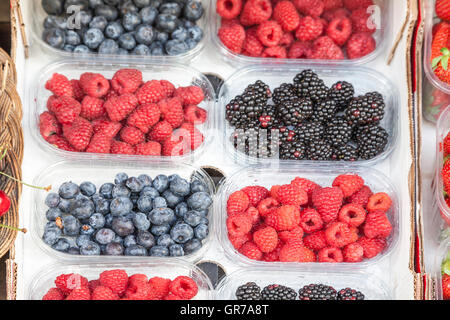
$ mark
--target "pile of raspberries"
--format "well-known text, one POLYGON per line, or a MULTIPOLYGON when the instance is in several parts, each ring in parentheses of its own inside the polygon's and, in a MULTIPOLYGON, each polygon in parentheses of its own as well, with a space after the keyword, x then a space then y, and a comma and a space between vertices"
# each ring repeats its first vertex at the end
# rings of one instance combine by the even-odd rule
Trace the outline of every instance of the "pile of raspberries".
POLYGON ((308 179, 297 177, 289 184, 274 186, 269 190, 261 186, 249 186, 231 194, 227 202, 227 211, 228 215, 226 223, 229 239, 234 248, 249 259, 270 262, 326 262, 330 263, 349 262, 360 262, 365 258, 370 259, 383 252, 387 245, 387 239, 391 233, 392 226, 388 218, 392 202, 388 194, 382 192, 374 194, 360 176, 351 174, 337 176, 330 187, 322 187, 308 179))
POLYGON ((154 277, 149 280, 145 274, 135 274, 129 277, 124 270, 118 269, 102 272, 96 280, 89 280, 81 275, 72 273, 59 275, 54 281, 56 286, 50 289, 42 298, 42 300, 190 300, 196 296, 198 292, 198 287, 195 281, 189 277, 185 276, 180 276, 172 280, 159 277, 154 277))
POLYGON ((45 88, 53 93, 47 101, 47 110, 39 116, 39 127, 42 137, 49 143, 63 150, 78 152, 157 156, 180 156, 198 148, 204 142, 204 136, 197 127, 207 120, 207 111, 197 106, 205 99, 203 89, 197 86, 177 87, 166 80, 151 80, 144 83, 142 72, 135 69, 121 69, 115 73, 110 81, 101 74, 95 73, 83 73, 79 80, 75 79, 69 80, 66 76, 56 73, 45 83, 45 88))
POLYGON ((349 59, 356 59, 367 55, 375 50, 376 42, 373 36, 377 28, 372 20, 369 7, 375 3, 371 0, 217 0, 217 12, 222 19, 218 35, 223 44, 234 53, 254 57, 301 59, 328 59, 332 60, 349 59))

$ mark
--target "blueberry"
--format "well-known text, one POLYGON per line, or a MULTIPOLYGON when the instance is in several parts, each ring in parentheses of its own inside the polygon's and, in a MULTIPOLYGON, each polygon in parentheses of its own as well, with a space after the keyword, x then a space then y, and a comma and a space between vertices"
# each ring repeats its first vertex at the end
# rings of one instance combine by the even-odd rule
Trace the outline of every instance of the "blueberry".
POLYGON ((143 212, 147 213, 151 211, 153 207, 152 202, 153 202, 151 198, 148 196, 140 196, 137 202, 137 206, 140 211, 143 212))
POLYGON ((164 32, 157 31, 156 34, 155 40, 159 41, 162 45, 163 44, 168 41, 169 37, 169 34, 164 32))
POLYGON ((80 255, 80 251, 79 248, 74 247, 70 247, 67 251, 68 254, 75 255, 80 255))
POLYGON ((169 184, 168 177, 164 175, 159 175, 155 177, 153 181, 153 187, 160 193, 161 193, 167 189, 169 184))
POLYGON ((119 46, 117 42, 111 39, 105 39, 102 43, 98 49, 98 53, 102 54, 106 54, 113 55, 117 54, 119 50, 119 46))
POLYGON ((188 38, 188 33, 186 28, 182 27, 177 27, 171 34, 171 38, 175 40, 184 41, 188 38))
POLYGON ((44 242, 45 243, 50 246, 51 246, 56 243, 61 235, 61 231, 60 229, 56 227, 57 228, 48 229, 44 231, 42 238, 44 242))
POLYGON ((79 7, 79 10, 88 10, 89 8, 89 1, 87 0, 66 0, 64 6, 65 12, 67 12, 67 10, 70 6, 74 5, 79 7))
POLYGON ((115 239, 113 241, 114 243, 118 243, 122 245, 123 245, 124 241, 124 239, 118 235, 116 233, 115 239))
POLYGON ((148 6, 149 7, 142 8, 139 14, 140 14, 141 19, 143 24, 152 25, 154 22, 158 14, 158 10, 155 8, 148 6))
POLYGON ((131 192, 126 186, 120 185, 115 185, 112 191, 112 196, 113 198, 122 197, 130 197, 131 193, 131 192))
POLYGON ((149 47, 143 44, 138 44, 133 51, 133 54, 138 55, 150 55, 151 52, 150 51, 149 47))
POLYGON ((63 30, 67 29, 67 18, 66 18, 62 16, 57 16, 49 15, 51 16, 47 16, 44 20, 43 25, 45 29, 58 28, 63 30))
POLYGON ((139 230, 136 237, 137 243, 147 249, 148 249, 154 246, 156 242, 154 237, 150 232, 146 231, 143 231, 139 230))
POLYGON ((171 229, 170 234, 172 238, 176 243, 183 244, 187 242, 193 238, 194 234, 192 227, 185 223, 180 223, 176 225, 171 229))
POLYGON ((189 195, 190 191, 190 183, 186 180, 179 177, 175 177, 170 183, 170 191, 174 194, 180 197, 183 197, 189 195))
POLYGON ((135 235, 129 235, 125 237, 123 243, 125 247, 130 247, 128 246, 136 245, 137 243, 135 235))
POLYGON ((44 228, 44 231, 55 230, 59 230, 60 235, 61 233, 61 229, 59 227, 54 221, 49 221, 51 222, 47 222, 44 228))
POLYGON ((134 228, 133 222, 129 219, 124 217, 118 217, 113 219, 111 227, 115 232, 117 234, 122 237, 125 237, 133 233, 135 229, 134 228))
POLYGON ((57 208, 60 202, 60 198, 58 194, 54 193, 49 193, 46 198, 45 200, 45 204, 49 207, 52 208, 57 208))
POLYGON ((108 228, 102 228, 96 232, 95 237, 96 242, 100 244, 106 244, 110 243, 115 239, 115 235, 114 231, 108 228))
POLYGON ((140 191, 140 196, 148 196, 152 198, 153 199, 160 196, 159 192, 154 188, 150 186, 145 186, 141 192, 140 191))
POLYGON ((202 247, 202 244, 200 240, 198 239, 194 238, 192 239, 183 245, 183 247, 185 254, 190 254, 198 250, 202 247))
POLYGON ((81 255, 100 255, 101 251, 99 244, 98 244, 93 241, 88 241, 80 247, 80 251, 81 255))
POLYGON ((150 48, 152 57, 153 56, 163 56, 164 54, 164 47, 162 43, 158 41, 154 41, 151 45, 150 48))
POLYGON ((106 199, 102 198, 98 198, 100 199, 93 200, 95 207, 95 211, 104 215, 108 213, 109 213, 110 201, 106 199))
POLYGON ((186 203, 184 202, 180 202, 175 208, 175 213, 177 217, 183 219, 187 211, 188 213, 188 207, 186 203))
POLYGON ((70 244, 67 239, 61 238, 56 242, 56 243, 51 246, 54 249, 61 252, 67 252, 70 247, 70 244))
POLYGON ((70 208, 71 202, 74 200, 68 199, 60 198, 60 201, 58 207, 63 213, 70 213, 70 208))
POLYGON ((129 198, 125 197, 121 196, 123 197, 118 197, 113 199, 110 204, 110 211, 113 216, 122 216, 132 211, 133 207, 133 204, 129 198))
POLYGON ((94 213, 89 219, 89 225, 96 229, 99 229, 104 227, 106 222, 106 220, 104 216, 100 213, 94 213))
POLYGON ((177 40, 168 40, 165 45, 165 49, 168 55, 179 55, 184 53, 188 51, 189 49, 188 45, 183 41, 184 42, 177 40))
POLYGON ((172 15, 177 17, 180 15, 181 11, 181 7, 178 3, 174 2, 169 2, 161 5, 158 10, 162 14, 167 14, 172 15))
POLYGON ((151 248, 149 254, 151 255, 149 256, 153 256, 160 257, 169 256, 169 250, 167 247, 163 246, 155 246, 151 248))
POLYGON ((138 43, 147 45, 147 46, 151 44, 155 38, 155 32, 152 26, 144 24, 141 24, 136 28, 135 33, 135 38, 138 43))
POLYGON ((147 254, 147 250, 143 247, 139 245, 135 244, 136 245, 131 245, 125 249, 125 255, 130 256, 146 256, 147 254))
POLYGON ((177 174, 172 174, 168 176, 168 178, 169 184, 173 182, 174 180, 182 178, 177 174))
POLYGON ((73 52, 81 54, 90 53, 91 51, 87 46, 83 45, 80 45, 76 46, 73 52))
POLYGON ((70 45, 75 46, 79 45, 81 43, 81 39, 79 35, 75 31, 71 30, 66 30, 65 39, 65 43, 70 45))
POLYGON ((169 190, 167 190, 163 192, 163 196, 166 200, 167 204, 167 206, 171 208, 175 208, 177 204, 178 204, 183 201, 183 197, 178 196, 169 190))
POLYGON ((175 243, 172 238, 171 238, 169 234, 164 234, 159 237, 158 237, 157 241, 157 245, 162 246, 168 247, 169 246, 175 244, 175 243))
POLYGON ((149 215, 149 218, 152 224, 157 225, 161 225, 171 223, 175 216, 173 210, 172 210, 168 208, 156 208, 151 211, 149 215))
POLYGON ((70 205, 70 213, 79 219, 86 219, 90 217, 95 211, 95 207, 93 202, 88 198, 84 196, 83 196, 76 199, 70 205))
POLYGON ((123 48, 119 48, 118 53, 116 54, 121 55, 127 55, 129 54, 128 50, 127 50, 123 48))
POLYGON ((186 28, 190 28, 196 26, 195 22, 189 20, 183 19, 182 18, 183 26, 186 28))
POLYGON ((208 218, 204 217, 202 217, 200 221, 200 225, 201 224, 209 225, 209 221, 208 218))
POLYGON ((107 19, 103 16, 95 16, 89 24, 89 27, 92 28, 96 28, 102 30, 100 31, 104 31, 108 23, 107 19))
POLYGON ((80 184, 80 192, 84 195, 89 197, 94 195, 96 192, 96 186, 91 182, 84 182, 80 184))
POLYGON ((105 4, 115 7, 113 6, 117 6, 120 2, 120 0, 103 0, 105 4))
POLYGON ((142 189, 143 187, 141 182, 135 177, 131 177, 126 180, 126 185, 131 191, 132 192, 139 193, 142 189))
POLYGON ((114 183, 117 185, 121 185, 124 186, 128 178, 128 175, 126 173, 122 172, 118 173, 117 173, 114 179, 114 183))
POLYGON ((165 1, 163 0, 152 0, 149 5, 151 7, 155 8, 159 8, 162 3, 165 1))
POLYGON ((47 220, 51 221, 55 221, 57 219, 55 218, 61 217, 63 213, 62 212, 59 208, 49 208, 46 212, 46 216, 47 220))
POLYGON ((173 15, 169 14, 160 14, 156 17, 155 21, 155 25, 157 29, 163 32, 171 33, 176 29, 177 25, 177 17, 173 15))
POLYGON ((136 41, 133 35, 133 33, 126 33, 122 35, 121 35, 118 40, 118 43, 120 47, 127 50, 131 50, 135 48, 136 44, 136 41))
POLYGON ((170 228, 170 226, 169 224, 166 224, 162 225, 152 225, 150 229, 150 232, 155 236, 160 236, 169 232, 170 228))
POLYGON ((76 48, 72 45, 66 44, 65 46, 64 44, 63 51, 70 52, 74 52, 72 51, 76 48))
POLYGON ((178 244, 174 244, 170 246, 169 247, 170 256, 175 257, 185 256, 184 255, 184 253, 183 246, 178 244))
POLYGON ((149 6, 153 0, 133 0, 134 4, 139 8, 143 8, 149 6))
POLYGON ((104 3, 103 0, 89 0, 89 6, 94 9, 98 6, 101 5, 105 4, 104 3))
POLYGON ((80 247, 86 244, 88 244, 89 241, 91 241, 91 237, 90 235, 82 234, 83 235, 79 235, 76 239, 76 243, 78 247, 80 247))
POLYGON ((129 12, 122 17, 122 24, 125 30, 129 31, 133 31, 136 27, 137 26, 142 23, 140 15, 135 13, 129 12))
POLYGON ((202 217, 202 215, 198 212, 194 210, 190 210, 192 211, 188 211, 184 216, 184 221, 191 226, 194 227, 198 226, 202 217))
POLYGON ((102 185, 99 190, 99 195, 104 198, 107 199, 111 199, 113 198, 112 193, 113 187, 114 189, 114 184, 110 183, 106 183, 102 185))
POLYGON ((95 28, 90 28, 84 33, 83 40, 84 44, 91 49, 97 49, 100 45, 103 42, 104 38, 103 32, 99 29, 95 28))
POLYGON ((80 23, 82 27, 86 27, 89 26, 89 25, 92 20, 93 16, 92 17, 92 13, 89 9, 88 11, 80 11, 77 15, 76 19, 79 19, 80 23))
POLYGON ((136 229, 144 231, 149 229, 150 227, 150 222, 147 217, 144 213, 138 212, 140 213, 136 213, 133 219, 133 222, 136 229))
POLYGON ((124 247, 119 243, 115 242, 110 242, 112 243, 107 244, 104 252, 106 256, 107 255, 112 255, 114 256, 123 255, 124 251, 124 247))
POLYGON ((69 215, 62 218, 63 232, 64 235, 73 236, 75 236, 79 234, 81 225, 80 224, 79 220, 73 216, 69 215))
POLYGON ((135 217, 136 213, 134 212, 130 212, 126 215, 125 216, 126 218, 130 220, 133 220, 135 217))
POLYGON ((194 230, 194 234, 197 239, 202 240, 206 238, 208 236, 209 232, 209 227, 205 224, 199 224, 194 230))
POLYGON ((106 227, 110 228, 112 225, 113 219, 114 221, 114 216, 113 216, 110 214, 106 214, 105 217, 105 227, 106 227))
POLYGON ((110 22, 105 29, 105 35, 109 38, 115 40, 117 40, 124 32, 124 30, 120 22, 114 21, 112 22, 110 22))
POLYGON ((202 4, 200 1, 192 0, 188 0, 188 1, 184 7, 183 12, 183 16, 187 19, 192 21, 196 21, 200 19, 203 15, 204 11, 202 4))
POLYGON ((167 202, 165 198, 161 197, 156 197, 153 202, 153 207, 154 209, 159 208, 163 208, 167 207, 167 202))
POLYGON ((209 208, 213 202, 211 197, 208 193, 204 192, 197 192, 193 194, 188 198, 187 203, 190 208, 194 210, 205 210, 209 208))
POLYGON ((64 9, 64 0, 42 0, 42 6, 45 12, 50 15, 59 15, 63 13, 64 9))
POLYGON ((101 16, 105 17, 108 21, 113 21, 117 19, 118 15, 118 10, 114 7, 106 5, 100 5, 95 8, 95 15, 97 16, 101 16))
POLYGON ((198 210, 196 211, 200 213, 202 217, 206 217, 208 215, 209 211, 210 210, 198 210))
POLYGON ((193 180, 191 183, 191 193, 203 192, 207 192, 208 191, 207 188, 204 183, 199 180, 193 180))
POLYGON ((139 11, 139 8, 135 6, 132 0, 122 0, 122 2, 119 7, 119 11, 121 16, 123 16, 127 14, 128 13, 136 13, 136 15, 139 11))
POLYGON ((202 40, 203 36, 203 32, 201 28, 197 26, 195 26, 187 28, 188 37, 193 40, 197 42, 199 42, 202 40))
POLYGON ((79 186, 72 182, 66 182, 62 184, 59 189, 59 194, 61 198, 67 199, 71 199, 75 197, 79 192, 79 186))

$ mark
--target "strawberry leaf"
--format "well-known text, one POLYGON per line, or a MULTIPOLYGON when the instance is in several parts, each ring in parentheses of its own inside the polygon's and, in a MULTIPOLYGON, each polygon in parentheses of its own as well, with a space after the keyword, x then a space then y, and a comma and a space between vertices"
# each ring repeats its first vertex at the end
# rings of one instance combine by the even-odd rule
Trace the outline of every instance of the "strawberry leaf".
POLYGON ((444 70, 446 71, 448 68, 448 62, 449 58, 448 56, 444 56, 442 60, 441 59, 441 64, 444 70))
POLYGON ((432 64, 431 65, 433 69, 433 70, 437 68, 438 65, 441 60, 442 56, 438 56, 440 57, 437 57, 432 60, 432 64))

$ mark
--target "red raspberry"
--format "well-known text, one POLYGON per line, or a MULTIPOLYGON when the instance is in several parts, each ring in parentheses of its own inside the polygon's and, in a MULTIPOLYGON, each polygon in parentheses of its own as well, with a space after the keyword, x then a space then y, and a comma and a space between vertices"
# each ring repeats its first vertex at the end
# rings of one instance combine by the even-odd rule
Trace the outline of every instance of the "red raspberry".
POLYGON ((321 0, 294 0, 293 2, 297 9, 303 14, 307 16, 311 16, 315 18, 317 18, 321 16, 324 10, 324 2, 321 0))
POLYGON ((306 233, 311 233, 322 229, 323 225, 323 221, 320 214, 314 209, 312 208, 307 208, 301 212, 301 220, 300 225, 306 233))
POLYGON ((73 79, 69 81, 70 82, 72 86, 73 90, 73 97, 78 101, 82 101, 83 97, 84 99, 85 94, 82 88, 79 80, 73 79))
POLYGON ((142 282, 148 282, 148 280, 149 280, 145 274, 133 274, 133 275, 129 277, 128 282, 128 286, 135 284, 133 283, 142 282))
POLYGON ((160 80, 160 83, 162 87, 166 97, 169 98, 173 97, 173 96, 175 92, 175 87, 170 81, 166 80, 160 80))
POLYGON ((364 184, 364 180, 359 176, 355 174, 347 174, 345 175, 340 175, 335 178, 332 184, 333 187, 339 187, 342 191, 345 198, 349 197, 358 191, 362 188, 364 184))
POLYGON ((343 1, 341 0, 323 0, 324 4, 324 10, 330 10, 339 8, 343 7, 343 1))
POLYGON ((114 140, 111 143, 111 147, 110 152, 113 154, 123 154, 134 155, 136 152, 134 147, 129 144, 125 142, 114 140))
POLYGON ((76 151, 69 143, 65 138, 59 135, 50 135, 52 136, 48 137, 47 142, 55 146, 60 149, 68 151, 76 151))
POLYGON ((161 154, 161 150, 162 148, 160 143, 154 141, 150 141, 148 142, 144 142, 136 145, 136 154, 139 155, 156 156, 160 156, 161 154))
POLYGON ((328 244, 334 247, 342 248, 349 244, 353 242, 354 233, 347 224, 340 222, 334 222, 329 224, 325 231, 325 234, 328 244))
POLYGON ((300 21, 300 17, 294 5, 289 1, 284 0, 279 2, 275 5, 273 11, 273 17, 282 27, 284 31, 291 31, 295 30, 298 26, 300 21))
POLYGON ((258 209, 254 207, 250 207, 246 210, 245 214, 251 218, 252 222, 254 225, 258 223, 260 220, 260 215, 258 209))
POLYGON ((189 277, 185 276, 180 276, 176 278, 171 282, 169 287, 171 292, 172 293, 185 300, 189 300, 193 298, 197 295, 198 291, 198 287, 195 281, 189 277))
POLYGON ((58 99, 59 98, 55 95, 52 95, 48 98, 46 106, 48 111, 51 111, 49 112, 54 113, 54 107, 55 103, 58 99))
POLYGON ((332 247, 325 247, 318 252, 318 260, 319 262, 332 263, 338 263, 343 262, 343 255, 342 251, 338 248, 332 247))
POLYGON ((183 300, 182 298, 177 296, 177 295, 171 293, 169 294, 165 297, 164 296, 163 300, 183 300))
POLYGON ((370 6, 373 5, 373 1, 371 0, 342 0, 344 1, 344 5, 347 9, 352 10, 354 10, 360 8, 366 9, 370 6))
POLYGON ((91 153, 110 153, 111 144, 112 138, 100 132, 93 135, 90 142, 88 148, 87 146, 86 152, 91 153))
POLYGON ((268 58, 272 58, 283 59, 287 58, 287 55, 286 48, 279 46, 273 46, 275 47, 270 47, 265 49, 262 54, 261 57, 268 58))
POLYGON ((258 38, 262 44, 268 47, 270 47, 277 46, 279 43, 283 34, 282 28, 281 27, 277 22, 272 20, 262 22, 258 27, 257 30, 257 34, 258 38))
POLYGON ((250 241, 247 241, 249 242, 244 243, 239 250, 239 252, 248 258, 252 260, 261 260, 263 255, 263 254, 254 242, 250 241))
POLYGON ((249 198, 245 192, 241 191, 236 191, 229 196, 227 203, 227 211, 228 215, 245 212, 248 207, 249 207, 250 203, 250 202, 249 198))
POLYGON ((350 19, 346 18, 335 18, 329 23, 327 28, 326 30, 327 36, 329 36, 337 45, 342 46, 346 43, 352 33, 352 25, 350 19))
POLYGON ((77 288, 72 290, 70 294, 66 297, 66 300, 75 300, 79 301, 80 300, 91 300, 91 297, 89 289, 86 287, 80 287, 82 288, 77 288))
POLYGON ((392 201, 388 194, 381 192, 382 193, 377 193, 372 195, 369 199, 367 205, 367 209, 370 213, 375 212, 382 213, 386 213, 390 208, 392 204, 392 201))
POLYGON ((235 249, 239 250, 242 246, 244 244, 249 241, 252 241, 252 235, 249 233, 248 233, 244 235, 240 235, 234 236, 228 235, 228 239, 235 249))
POLYGON ((171 281, 172 280, 159 277, 154 277, 150 279, 149 279, 148 283, 150 287, 151 290, 150 297, 156 300, 160 300, 162 299, 169 294, 170 290, 169 286, 170 286, 171 281))
POLYGON ((144 104, 137 107, 130 115, 127 119, 127 123, 129 126, 133 126, 140 129, 142 132, 147 133, 150 129, 153 126, 159 121, 161 114, 160 110, 157 104, 144 104))
POLYGON ((310 16, 307 16, 302 18, 301 17, 299 25, 295 32, 296 38, 301 41, 311 41, 316 39, 323 34, 323 25, 320 20, 321 19, 316 19, 310 16))
POLYGON ((137 280, 130 283, 129 284, 127 290, 126 288, 125 297, 131 300, 148 300, 151 296, 152 294, 150 286, 147 281, 137 281, 137 280))
POLYGON ((277 196, 278 191, 281 186, 279 185, 275 185, 271 187, 270 191, 270 195, 272 198, 276 198, 277 196))
POLYGON ((321 230, 312 233, 303 238, 303 242, 306 247, 314 251, 318 251, 326 247, 327 243, 325 233, 325 232, 321 230))
POLYGON ((286 205, 302 206, 308 203, 308 195, 306 191, 296 186, 296 185, 289 184, 287 185, 282 185, 278 190, 277 195, 277 199, 281 204, 286 205))
POLYGON ((109 288, 104 286, 99 286, 95 288, 92 293, 92 300, 119 300, 119 296, 115 293, 109 288))
POLYGON ((74 90, 72 84, 66 76, 56 73, 54 73, 51 79, 46 82, 45 87, 46 89, 50 91, 55 95, 60 97, 65 96, 73 98, 74 96, 74 90))
POLYGON ((233 237, 242 236, 250 232, 252 228, 253 224, 251 217, 245 214, 231 214, 233 215, 229 215, 226 222, 227 228, 229 235, 233 237))
POLYGON ((337 60, 341 60, 345 58, 343 52, 341 48, 335 44, 333 40, 327 36, 322 36, 315 40, 313 44, 312 52, 309 58, 312 59, 320 59, 337 60))
POLYGON ((63 125, 63 135, 71 145, 78 151, 84 151, 88 146, 91 138, 93 134, 93 127, 91 123, 83 118, 79 117, 74 120, 72 124, 68 125, 63 125))
POLYGON ((50 288, 47 293, 43 296, 42 300, 64 300, 65 298, 65 297, 61 290, 57 288, 50 288))
POLYGON ((374 212, 376 213, 369 213, 363 227, 363 231, 365 236, 370 239, 378 237, 379 238, 386 238, 390 235, 392 230, 392 226, 385 213, 380 213, 374 212))
POLYGON ((58 121, 62 124, 71 124, 79 115, 81 111, 81 104, 76 100, 70 97, 58 97, 57 99, 53 100, 51 109, 53 109, 49 111, 53 112, 58 121))
POLYGON ((370 239, 369 239, 365 237, 361 237, 357 242, 358 243, 362 246, 364 253, 364 257, 369 259, 374 257, 380 253, 385 249, 386 245, 386 241, 387 240, 378 238, 370 239))
POLYGON ((86 287, 88 284, 88 280, 84 277, 78 274, 70 273, 72 274, 62 274, 58 276, 55 280, 55 284, 58 289, 65 295, 69 294, 72 290, 79 288, 86 287))
POLYGON ((351 226, 357 227, 361 225, 365 221, 366 217, 366 212, 362 206, 357 204, 355 204, 349 203, 351 204, 344 205, 341 209, 338 217, 339 221, 349 224, 351 226))
POLYGON ((280 240, 276 248, 271 252, 263 254, 263 256, 262 260, 266 262, 274 262, 279 261, 279 256, 281 249, 284 245, 280 240))
POLYGON ((249 186, 244 188, 240 191, 242 191, 248 196, 250 203, 250 205, 255 207, 263 200, 268 197, 269 193, 269 192, 265 187, 259 186, 249 186))
POLYGON ((295 41, 294 36, 292 32, 285 32, 280 40, 280 41, 279 45, 281 46, 290 47, 294 42, 295 41))
POLYGON ((121 69, 116 72, 113 77, 111 81, 111 85, 114 90, 120 95, 126 93, 135 93, 137 89, 142 85, 143 79, 142 72, 136 69, 121 69))
POLYGON ((174 94, 174 95, 180 99, 183 106, 192 105, 197 105, 201 103, 205 98, 204 94, 203 89, 197 86, 189 86, 185 87, 181 87, 177 88, 174 94))
POLYGON ((304 59, 311 55, 312 45, 310 42, 296 41, 290 47, 288 53, 288 58, 293 59, 304 59))
POLYGON ((180 98, 169 98, 171 99, 166 99, 159 102, 158 105, 164 119, 166 121, 171 125, 173 129, 180 127, 184 120, 184 113, 182 104, 180 98))
POLYGON ((299 188, 305 190, 307 193, 309 198, 311 199, 313 191, 316 189, 321 188, 320 185, 319 185, 312 181, 305 178, 297 177, 295 179, 291 181, 291 184, 298 187, 299 188))
POLYGON ((152 80, 145 83, 138 90, 137 89, 136 96, 140 104, 156 103, 165 98, 166 98, 166 92, 160 82, 160 81, 156 80, 152 80))
POLYGON ((347 262, 360 262, 363 260, 364 254, 364 250, 362 246, 358 243, 356 242, 348 245, 344 247, 343 251, 344 261, 347 262))
POLYGON ((204 141, 204 137, 203 135, 193 124, 189 123, 183 123, 179 129, 178 128, 177 133, 184 136, 191 150, 195 150, 202 145, 204 141))
POLYGON ((104 106, 106 110, 111 121, 117 122, 123 120, 130 114, 131 114, 138 104, 138 99, 132 94, 123 94, 123 95, 111 98, 105 102, 104 106))
POLYGON ((271 197, 261 200, 257 207, 258 210, 262 218, 272 213, 272 211, 278 207, 279 206, 279 202, 275 199, 271 197))
POLYGON ((337 187, 325 187, 327 188, 315 189, 312 194, 312 201, 317 210, 321 216, 323 222, 328 223, 336 219, 343 202, 343 194, 341 189, 337 187))
POLYGON ((118 133, 122 127, 122 124, 119 122, 111 122, 105 118, 103 119, 97 119, 93 121, 92 122, 94 133, 102 133, 107 136, 111 138, 115 137, 118 133))
POLYGON ((280 240, 284 242, 284 243, 292 241, 298 241, 296 242, 302 241, 302 240, 304 233, 302 228, 298 226, 295 227, 295 228, 290 231, 283 231, 278 234, 280 240))
POLYGON ((239 54, 242 52, 243 45, 245 40, 245 30, 241 25, 237 24, 231 24, 227 25, 222 25, 218 31, 218 36, 222 43, 226 47, 233 52, 239 54))
POLYGON ((279 261, 284 262, 316 262, 316 257, 313 251, 305 247, 298 242, 292 241, 285 244, 280 251, 279 257, 279 261))
POLYGON ((216 11, 222 18, 227 19, 233 19, 237 17, 238 17, 241 12, 242 8, 242 0, 217 0, 216 6, 216 11))
POLYGON ((277 232, 274 228, 270 227, 266 227, 266 228, 261 229, 253 233, 253 240, 254 242, 263 253, 268 253, 274 251, 278 244, 278 236, 277 232))
POLYGON ((170 137, 173 131, 172 127, 168 122, 163 120, 163 121, 158 122, 151 130, 148 135, 148 139, 154 141, 161 142, 165 141, 168 137, 170 137))
POLYGON ((80 84, 84 92, 88 95, 92 97, 100 98, 106 95, 110 89, 110 83, 103 75, 95 73, 83 73, 80 78, 80 84))
POLYGON ((105 96, 103 99, 105 100, 105 101, 110 99, 114 97, 118 97, 119 95, 118 93, 113 90, 110 90, 105 96))
POLYGON ((96 288, 101 285, 99 280, 97 279, 95 280, 90 280, 88 283, 88 287, 91 292, 96 288))
POLYGON ((371 190, 368 186, 363 186, 362 188, 347 199, 347 202, 355 204, 358 204, 364 207, 366 207, 366 206, 371 195, 373 194, 371 190))
POLYGON ((184 132, 177 131, 173 132, 171 136, 163 142, 162 149, 162 156, 181 156, 188 153, 191 150, 190 145, 190 140, 184 132))
POLYGON ((106 111, 104 107, 104 100, 89 96, 85 96, 82 101, 81 104, 81 109, 80 116, 86 119, 91 120, 92 120, 103 117, 106 115, 106 111))
POLYGON ((376 31, 376 27, 372 20, 371 19, 371 15, 364 8, 360 8, 355 10, 351 12, 350 18, 352 22, 352 28, 353 32, 363 32, 367 33, 372 34, 376 31))
POLYGON ((278 231, 289 231, 295 228, 300 222, 300 213, 298 208, 294 206, 290 205, 282 206, 275 210, 265 218, 265 223, 269 226, 273 227, 278 231))
POLYGON ((202 124, 206 122, 207 116, 207 111, 195 105, 189 105, 184 108, 184 117, 185 121, 194 124, 202 124))
POLYGON ((376 47, 376 42, 374 38, 370 34, 364 33, 354 33, 350 38, 347 43, 347 54, 349 59, 356 59, 367 55, 374 51, 376 47))
POLYGON ((99 279, 102 286, 104 286, 108 287, 115 293, 119 295, 123 294, 125 291, 127 287, 128 281, 128 277, 127 273, 123 270, 119 269, 114 269, 116 270, 112 270, 104 271, 100 274, 99 279))
POLYGON ((133 146, 137 144, 141 143, 145 141, 145 137, 144 133, 137 128, 129 126, 125 126, 120 132, 119 136, 122 141, 127 143, 133 146))
POLYGON ((240 16, 240 21, 243 26, 250 26, 260 24, 270 18, 272 14, 272 6, 270 0, 248 0, 245 4, 240 16))
POLYGON ((246 31, 246 35, 245 40, 243 44, 243 53, 246 55, 254 57, 259 57, 264 49, 263 45, 260 41, 257 35, 257 29, 255 28, 251 28, 247 30, 246 31))
POLYGON ((43 138, 46 140, 51 136, 55 134, 59 135, 60 133, 61 135, 61 128, 56 119, 54 115, 47 111, 44 112, 39 115, 39 126, 40 132, 43 138))
POLYGON ((326 11, 325 11, 322 17, 325 21, 329 22, 337 18, 343 19, 344 18, 349 18, 351 13, 350 11, 344 8, 336 8, 338 9, 334 9, 326 11))

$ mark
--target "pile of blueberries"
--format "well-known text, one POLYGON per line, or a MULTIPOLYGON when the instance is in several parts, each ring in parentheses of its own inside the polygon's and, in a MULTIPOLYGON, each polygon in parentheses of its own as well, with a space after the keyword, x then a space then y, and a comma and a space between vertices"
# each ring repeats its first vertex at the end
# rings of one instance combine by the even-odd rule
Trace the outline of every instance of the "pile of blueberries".
POLYGON ((94 255, 156 256, 160 257, 169 256, 177 257, 191 254, 202 247, 202 241, 208 236, 209 228, 208 211, 213 202, 206 185, 195 177, 190 182, 176 174, 168 176, 160 174, 153 179, 145 174, 130 178, 126 173, 118 173, 115 177, 114 183, 104 183, 98 190, 92 182, 84 182, 79 185, 72 182, 65 182, 59 188, 58 193, 49 193, 44 202, 49 208, 46 213, 47 223, 42 237, 44 242, 56 250, 71 254, 94 255))
POLYGON ((195 23, 204 15, 204 9, 200 0, 42 0, 42 6, 48 15, 44 21, 43 40, 52 47, 66 51, 80 54, 94 52, 102 54, 127 55, 150 55, 154 56, 179 55, 189 51, 195 47, 203 39, 203 30, 195 23), (80 11, 71 11, 75 9, 80 11))

